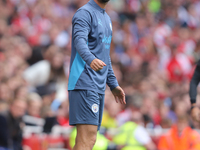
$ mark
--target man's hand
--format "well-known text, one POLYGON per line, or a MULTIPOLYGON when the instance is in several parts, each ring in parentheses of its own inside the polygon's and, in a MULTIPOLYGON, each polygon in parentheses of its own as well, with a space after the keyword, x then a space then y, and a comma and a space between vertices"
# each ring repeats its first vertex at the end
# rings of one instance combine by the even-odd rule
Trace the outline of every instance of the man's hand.
POLYGON ((191 116, 194 121, 200 122, 200 111, 199 107, 195 106, 193 106, 193 108, 191 110, 191 116))
POLYGON ((99 71, 99 70, 103 69, 104 65, 105 66, 107 65, 102 61, 98 59, 94 59, 91 63, 90 66, 94 71, 99 71))
POLYGON ((113 94, 117 103, 120 102, 122 104, 126 104, 125 98, 125 94, 123 90, 120 86, 118 86, 112 90, 112 94, 113 94))

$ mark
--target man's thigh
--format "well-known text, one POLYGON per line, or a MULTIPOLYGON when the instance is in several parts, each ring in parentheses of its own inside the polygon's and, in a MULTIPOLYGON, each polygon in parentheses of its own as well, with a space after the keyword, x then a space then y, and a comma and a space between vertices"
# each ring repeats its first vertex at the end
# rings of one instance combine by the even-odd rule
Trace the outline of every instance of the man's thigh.
POLYGON ((101 103, 104 101, 104 96, 100 96, 102 95, 98 93, 93 91, 85 90, 71 90, 73 91, 69 91, 69 119, 70 125, 84 124, 88 124, 93 125, 100 126, 100 124, 102 117, 101 117, 103 112, 102 111, 103 107, 101 103))

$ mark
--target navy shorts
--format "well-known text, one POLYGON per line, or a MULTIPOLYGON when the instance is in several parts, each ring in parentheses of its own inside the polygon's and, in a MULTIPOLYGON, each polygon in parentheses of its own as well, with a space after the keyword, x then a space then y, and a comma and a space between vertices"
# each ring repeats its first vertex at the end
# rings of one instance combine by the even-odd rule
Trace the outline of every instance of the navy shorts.
POLYGON ((83 124, 98 125, 98 131, 101 125, 102 118, 104 106, 104 94, 100 94, 96 92, 88 90, 70 90, 69 93, 69 124, 74 126, 74 125, 79 124, 83 124))

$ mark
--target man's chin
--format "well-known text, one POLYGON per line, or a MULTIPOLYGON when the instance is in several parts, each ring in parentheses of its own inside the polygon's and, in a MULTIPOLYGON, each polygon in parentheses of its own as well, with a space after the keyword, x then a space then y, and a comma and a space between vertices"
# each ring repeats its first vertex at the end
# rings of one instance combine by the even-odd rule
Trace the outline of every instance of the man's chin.
POLYGON ((110 1, 111 0, 97 0, 101 3, 106 3, 110 1))

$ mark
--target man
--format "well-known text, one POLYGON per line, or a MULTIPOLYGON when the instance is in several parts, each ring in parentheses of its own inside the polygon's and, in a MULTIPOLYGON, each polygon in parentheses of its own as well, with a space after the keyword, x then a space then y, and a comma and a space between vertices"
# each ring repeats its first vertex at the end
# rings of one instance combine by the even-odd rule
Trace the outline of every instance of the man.
POLYGON ((109 0, 90 0, 87 4, 82 7, 77 11, 72 20, 72 50, 70 66, 70 71, 68 87, 69 93, 69 103, 70 105, 69 110, 70 116, 69 114, 70 125, 76 125, 77 131, 76 142, 73 150, 91 150, 95 144, 97 132, 101 124, 103 110, 104 104, 104 95, 106 84, 109 86, 116 100, 116 102, 125 103, 125 96, 124 92, 118 84, 112 68, 109 54, 110 52, 110 46, 112 35, 112 26, 111 21, 109 17, 105 11, 105 7, 109 0))
POLYGON ((0 114, 0 149, 2 150, 6 149, 5 150, 13 149, 11 150, 22 150, 22 127, 23 123, 22 121, 22 117, 25 113, 26 109, 26 101, 21 99, 17 99, 13 101, 12 100, 9 111, 3 114, 0 114))
POLYGON ((190 128, 192 127, 189 126, 186 106, 182 101, 180 102, 178 102, 175 106, 175 112, 177 116, 177 121, 175 125, 173 125, 169 131, 163 135, 161 137, 158 143, 158 149, 161 150, 199 150, 200 148, 200 136, 198 132, 190 128))
POLYGON ((197 91, 197 87, 200 81, 200 60, 199 60, 196 67, 192 78, 190 84, 190 88, 189 92, 191 104, 191 115, 193 120, 199 122, 200 122, 200 110, 197 106, 196 101, 197 91))

